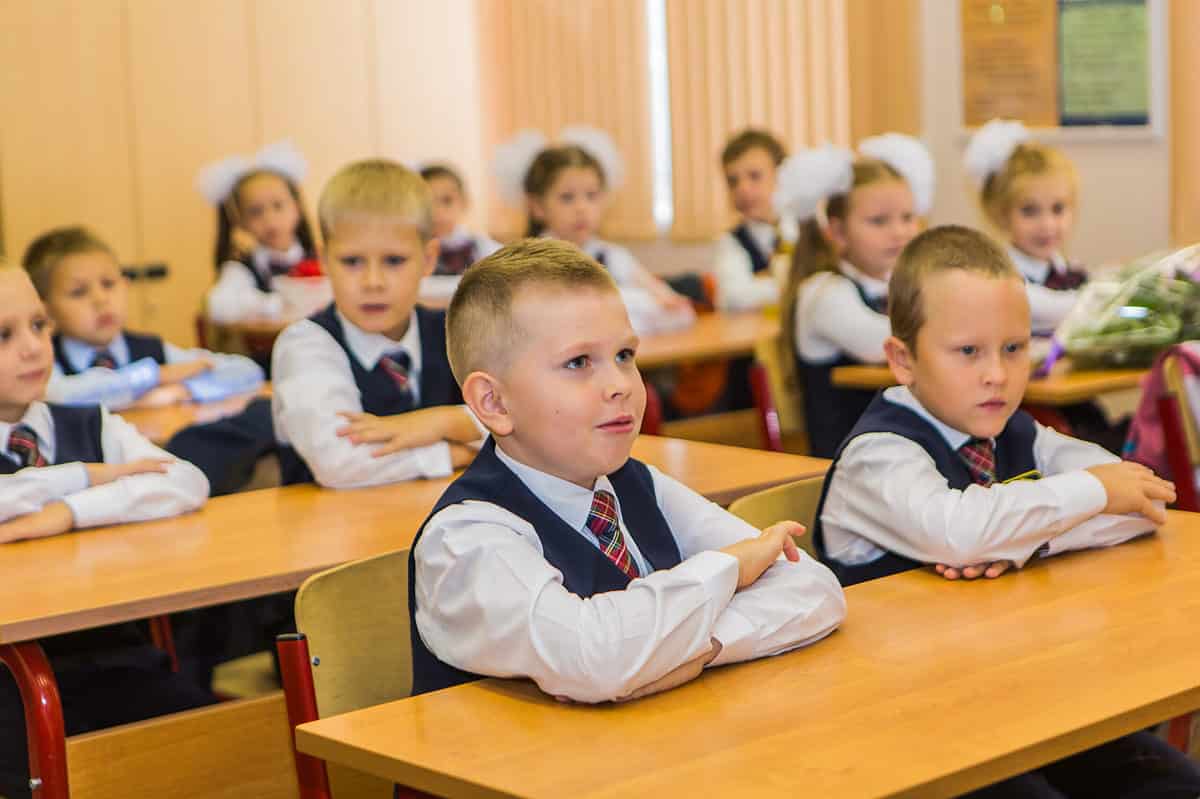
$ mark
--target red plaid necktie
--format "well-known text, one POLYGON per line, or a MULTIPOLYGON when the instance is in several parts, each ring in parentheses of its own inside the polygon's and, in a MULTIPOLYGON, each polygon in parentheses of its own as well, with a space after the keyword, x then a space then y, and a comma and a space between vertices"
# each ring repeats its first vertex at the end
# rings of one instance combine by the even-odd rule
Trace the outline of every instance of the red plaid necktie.
POLYGON ((409 373, 411 366, 411 358, 405 350, 396 350, 381 357, 379 364, 394 382, 401 392, 411 392, 409 373))
POLYGON ((992 485, 995 480, 995 462, 994 445, 991 440, 974 438, 970 440, 959 449, 959 454, 965 463, 975 483, 986 487, 992 485))
POLYGON ((37 437, 33 430, 25 425, 16 425, 11 430, 8 442, 9 451, 23 467, 41 467, 46 466, 46 460, 41 454, 37 442, 37 437))
POLYGON ((618 523, 615 497, 609 491, 601 490, 595 492, 591 508, 585 526, 597 539, 604 554, 623 572, 633 580, 640 576, 639 570, 623 540, 623 536, 618 523))
POLYGON ((1044 286, 1049 289, 1061 291, 1078 289, 1086 280, 1086 273, 1068 267, 1060 271, 1052 262, 1044 286))
POLYGON ((113 356, 110 351, 106 349, 96 353, 91 364, 93 368, 97 367, 102 368, 113 369, 117 369, 117 364, 113 356))

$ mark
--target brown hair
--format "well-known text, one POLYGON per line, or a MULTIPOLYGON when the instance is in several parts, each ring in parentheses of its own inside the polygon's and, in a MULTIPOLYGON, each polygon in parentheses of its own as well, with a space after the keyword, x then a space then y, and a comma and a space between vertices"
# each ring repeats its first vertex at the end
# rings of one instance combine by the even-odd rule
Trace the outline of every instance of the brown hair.
POLYGON ((39 295, 44 299, 48 296, 54 270, 68 256, 85 253, 102 252, 116 259, 113 250, 93 232, 82 226, 71 226, 54 229, 38 237, 27 247, 22 258, 22 265, 28 273, 39 295))
POLYGON ((281 173, 266 169, 255 169, 241 176, 234 185, 227 200, 217 206, 217 240, 214 253, 215 266, 219 269, 226 262, 239 260, 232 241, 232 232, 236 224, 236 215, 240 214, 241 190, 254 179, 264 176, 274 176, 283 181, 296 204, 299 214, 299 220, 295 233, 296 239, 303 249, 307 257, 315 258, 317 253, 314 239, 299 187, 292 179, 281 173))
POLYGON ((1018 145, 1001 169, 989 175, 984 181, 980 195, 981 207, 987 219, 1000 230, 1007 230, 1009 216, 1019 197, 1022 185, 1027 178, 1058 174, 1068 179, 1071 188, 1072 204, 1076 202, 1078 183, 1078 174, 1073 163, 1061 150, 1042 144, 1028 141, 1018 145))
POLYGON ((451 181, 456 187, 459 193, 466 197, 466 191, 465 184, 459 173, 448 164, 435 163, 421 167, 419 174, 423 180, 427 182, 437 179, 446 179, 451 181))
POLYGON ((603 292, 616 292, 616 286, 607 270, 572 244, 552 239, 525 239, 504 247, 478 262, 466 271, 450 303, 447 318, 447 350, 452 371, 460 385, 471 372, 483 370, 494 374, 506 370, 522 334, 514 322, 512 310, 515 298, 521 290, 531 287, 553 288, 568 291, 587 289, 603 292))
POLYGON ((322 236, 328 242, 335 224, 348 216, 386 217, 394 218, 416 227, 423 242, 432 236, 431 198, 428 186, 420 176, 396 162, 386 159, 377 158, 356 161, 340 169, 325 185, 318 203, 318 217, 322 236))
POLYGON ((889 317, 893 335, 899 338, 915 355, 917 335, 927 319, 922 290, 931 275, 957 269, 998 279, 1022 280, 1021 276, 1004 250, 991 238, 977 230, 955 225, 947 225, 930 229, 916 236, 902 251, 889 283, 889 317))
MULTIPOLYGON (((544 149, 539 152, 526 172, 523 182, 523 189, 526 195, 541 198, 548 192, 561 172, 569 168, 593 169, 599 177, 601 188, 607 188, 607 177, 599 160, 586 150, 576 145, 564 145, 544 149)), ((531 211, 528 221, 527 237, 539 237, 545 228, 544 223, 534 217, 531 211)))
MULTIPOLYGON (((816 216, 802 222, 782 298, 783 340, 786 351, 796 358, 795 333, 800 290, 804 281, 818 273, 838 271, 838 256, 816 216)), ((831 195, 825 202, 825 215, 827 219, 845 220, 849 213, 855 189, 889 181, 905 181, 903 177, 894 167, 879 159, 860 157, 854 161, 851 188, 847 193, 831 195)))
POLYGON ((727 141, 721 153, 721 164, 723 168, 740 158, 748 152, 755 149, 762 149, 769 155, 776 166, 780 165, 787 155, 784 147, 776 137, 766 130, 754 128, 747 128, 740 131, 727 141))

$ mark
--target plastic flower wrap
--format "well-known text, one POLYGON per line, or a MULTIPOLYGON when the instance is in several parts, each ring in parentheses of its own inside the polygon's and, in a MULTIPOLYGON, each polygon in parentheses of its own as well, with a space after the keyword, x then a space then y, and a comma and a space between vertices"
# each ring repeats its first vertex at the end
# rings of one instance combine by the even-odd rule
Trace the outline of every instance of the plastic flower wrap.
POLYGON ((1193 245, 1147 264, 1145 259, 1133 263, 1115 279, 1090 282, 1082 289, 1077 303, 1055 334, 1055 341, 1079 368, 1147 368, 1159 352, 1177 342, 1200 338, 1200 245, 1193 245))

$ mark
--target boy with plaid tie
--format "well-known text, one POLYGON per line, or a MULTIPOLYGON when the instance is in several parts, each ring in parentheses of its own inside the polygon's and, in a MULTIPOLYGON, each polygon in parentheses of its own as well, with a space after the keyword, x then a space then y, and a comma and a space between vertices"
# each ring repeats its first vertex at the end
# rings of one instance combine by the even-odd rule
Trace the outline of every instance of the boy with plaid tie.
POLYGON ((330 488, 350 488, 447 475, 470 462, 483 432, 465 407, 446 358, 444 312, 416 306, 420 282, 437 264, 438 242, 432 235, 430 190, 419 176, 396 163, 378 159, 355 162, 339 171, 327 184, 319 201, 318 214, 325 245, 323 262, 333 288, 334 304, 310 318, 290 325, 279 337, 273 350, 273 412, 284 483, 315 482, 330 488))
MULTIPOLYGON (((900 385, 878 394, 841 446, 826 479, 813 537, 818 552, 845 586, 932 563, 948 579, 994 578, 1031 560, 1075 549, 1115 545, 1149 532, 1167 519, 1162 503, 1175 500, 1174 487, 1140 464, 1122 462, 1101 448, 1042 427, 1019 408, 1030 373, 1030 312, 1023 279, 1004 252, 981 232, 948 225, 924 232, 905 247, 889 284, 891 335, 884 347, 892 370, 900 385)), ((1186 758, 1149 733, 1134 734, 980 790, 977 797, 1192 797, 1200 793, 1200 774, 1186 758)))
POLYGON ((795 522, 780 522, 761 533, 666 475, 629 457, 644 411, 645 391, 634 360, 638 343, 613 280, 601 266, 567 242, 527 240, 499 250, 467 271, 451 303, 448 321, 449 358, 467 404, 492 434, 473 463, 446 491, 417 536, 411 552, 409 584, 415 694, 486 676, 531 677, 544 691, 565 701, 596 702, 629 699, 670 688, 696 677, 704 667, 772 655, 814 642, 830 633, 845 616, 844 596, 830 571, 798 551, 791 537, 804 531, 795 522))

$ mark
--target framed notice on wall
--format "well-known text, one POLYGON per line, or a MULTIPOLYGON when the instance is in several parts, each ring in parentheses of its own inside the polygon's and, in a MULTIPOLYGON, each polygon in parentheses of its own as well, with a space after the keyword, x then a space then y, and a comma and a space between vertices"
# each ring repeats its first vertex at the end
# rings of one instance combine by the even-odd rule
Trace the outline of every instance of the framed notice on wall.
POLYGON ((963 83, 963 120, 966 127, 976 127, 995 117, 1019 119, 1031 126, 1072 129, 1100 126, 1147 129, 1153 125, 1158 100, 1156 84, 1161 67, 1154 60, 1164 58, 1155 18, 1161 0, 960 0, 963 83))

